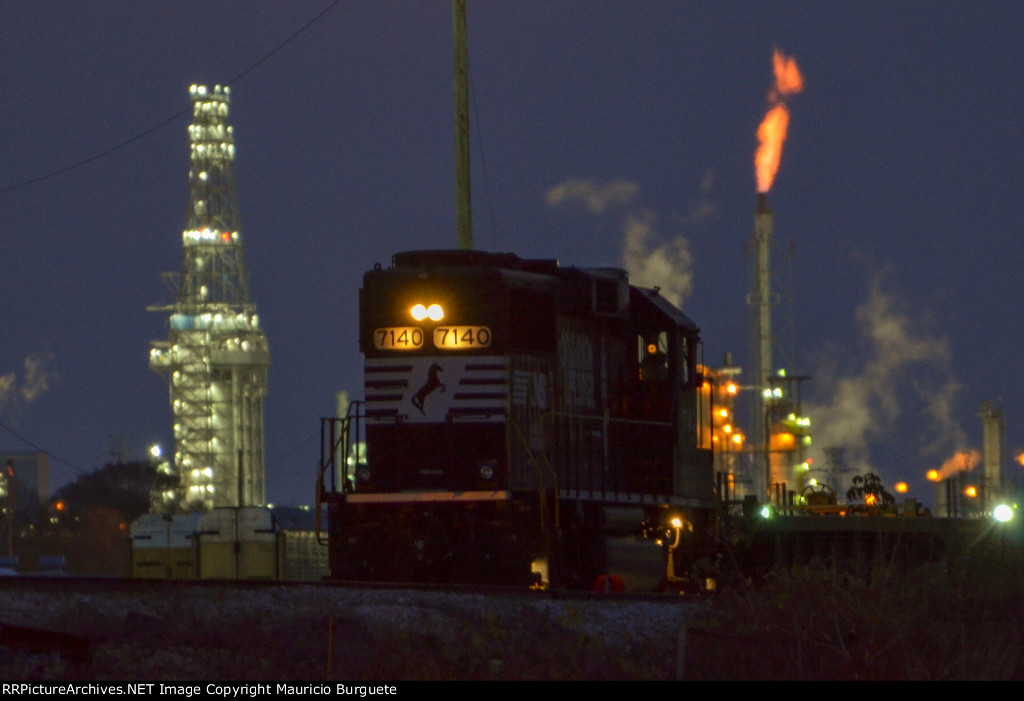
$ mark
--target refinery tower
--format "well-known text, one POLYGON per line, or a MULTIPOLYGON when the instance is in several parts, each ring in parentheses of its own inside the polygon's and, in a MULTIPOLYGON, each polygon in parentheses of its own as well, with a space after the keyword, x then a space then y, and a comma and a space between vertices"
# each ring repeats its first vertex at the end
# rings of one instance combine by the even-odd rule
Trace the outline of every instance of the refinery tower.
POLYGON ((266 393, 269 350, 250 296, 241 235, 234 167, 233 129, 228 123, 229 87, 191 86, 193 117, 189 126, 190 160, 187 215, 183 237, 184 260, 179 273, 164 273, 174 295, 174 303, 149 309, 169 314, 169 339, 152 343, 149 366, 162 375, 169 384, 174 426, 175 449, 173 462, 181 481, 181 500, 191 509, 265 504, 263 398, 266 393))

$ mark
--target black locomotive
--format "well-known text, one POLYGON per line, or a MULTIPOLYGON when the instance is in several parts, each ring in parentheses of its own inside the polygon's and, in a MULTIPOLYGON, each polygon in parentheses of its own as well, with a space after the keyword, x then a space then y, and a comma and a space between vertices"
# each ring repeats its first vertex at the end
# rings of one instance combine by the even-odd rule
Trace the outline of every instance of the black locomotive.
POLYGON ((674 538, 677 557, 680 538, 698 540, 714 513, 709 394, 701 372, 699 328, 655 290, 631 286, 622 269, 562 267, 554 260, 526 260, 511 254, 464 250, 410 251, 395 255, 389 268, 378 266, 365 274, 360 295, 360 347, 365 359, 365 403, 355 403, 347 417, 323 420, 319 503, 327 507, 332 577, 384 581, 434 581, 515 584, 541 579, 563 586, 588 587, 603 574, 615 574, 610 542, 635 542, 641 528, 674 538))

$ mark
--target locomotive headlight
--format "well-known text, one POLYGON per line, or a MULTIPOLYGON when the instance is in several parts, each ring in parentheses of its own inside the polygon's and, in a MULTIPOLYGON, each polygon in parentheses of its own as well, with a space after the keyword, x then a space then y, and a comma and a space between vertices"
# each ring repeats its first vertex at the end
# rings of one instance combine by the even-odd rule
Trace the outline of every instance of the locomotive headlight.
POLYGON ((444 317, 444 313, 442 307, 437 304, 432 304, 428 306, 421 304, 416 304, 410 311, 413 318, 417 321, 421 321, 428 318, 433 321, 441 321, 444 317))

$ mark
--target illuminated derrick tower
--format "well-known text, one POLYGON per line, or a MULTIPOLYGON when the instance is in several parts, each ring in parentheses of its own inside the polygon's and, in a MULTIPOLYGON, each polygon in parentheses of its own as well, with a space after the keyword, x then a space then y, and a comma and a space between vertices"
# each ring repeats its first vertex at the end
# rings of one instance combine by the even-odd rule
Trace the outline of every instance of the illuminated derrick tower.
POLYGON ((265 501, 264 466, 263 398, 266 393, 269 350, 250 297, 241 236, 234 167, 233 129, 228 125, 229 87, 192 86, 193 120, 189 126, 190 154, 188 207, 183 235, 184 260, 180 272, 163 274, 174 292, 174 304, 150 309, 169 313, 169 340, 152 343, 149 366, 168 380, 174 420, 175 460, 185 503, 204 507, 262 505, 265 501))

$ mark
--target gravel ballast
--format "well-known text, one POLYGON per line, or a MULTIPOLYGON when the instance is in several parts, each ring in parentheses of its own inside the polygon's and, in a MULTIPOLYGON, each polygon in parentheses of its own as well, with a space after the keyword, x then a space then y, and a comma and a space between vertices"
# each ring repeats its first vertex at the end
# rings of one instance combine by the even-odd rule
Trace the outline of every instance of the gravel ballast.
POLYGON ((0 590, 0 622, 82 636, 87 640, 88 655, 82 662, 55 652, 27 651, 17 644, 0 647, 0 676, 6 680, 248 680, 673 679, 678 673, 680 633, 700 605, 667 596, 664 601, 618 599, 559 600, 543 595, 491 595, 403 589, 376 590, 309 586, 271 586, 254 588, 186 587, 127 592, 77 591, 72 587, 57 591, 0 590))

